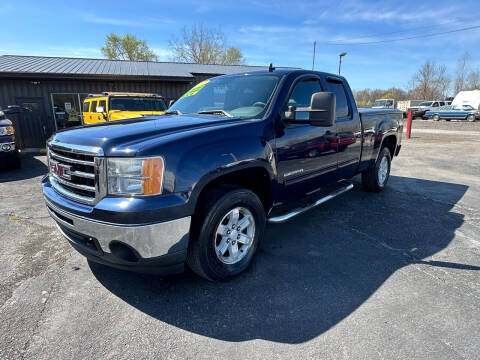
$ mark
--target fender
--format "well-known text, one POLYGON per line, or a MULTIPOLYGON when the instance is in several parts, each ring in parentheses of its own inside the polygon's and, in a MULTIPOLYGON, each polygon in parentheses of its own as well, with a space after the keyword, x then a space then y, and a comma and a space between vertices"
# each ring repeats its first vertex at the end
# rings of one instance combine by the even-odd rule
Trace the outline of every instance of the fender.
POLYGON ((265 170, 269 177, 270 182, 276 182, 276 175, 275 158, 271 147, 268 141, 260 137, 250 136, 240 136, 229 137, 219 142, 218 138, 212 137, 214 141, 197 147, 193 147, 179 158, 175 170, 175 192, 183 192, 187 197, 187 202, 192 212, 202 191, 209 183, 222 176, 242 170, 257 168, 261 168, 265 170))
MULTIPOLYGON (((398 145, 399 142, 398 135, 399 128, 403 129, 403 126, 399 125, 398 121, 393 118, 389 118, 380 122, 377 127, 375 136, 374 145, 372 149, 370 166, 373 166, 377 160, 381 149, 382 148, 386 138, 393 136, 395 137, 395 143, 398 145)), ((392 158, 394 155, 392 153, 392 158)))

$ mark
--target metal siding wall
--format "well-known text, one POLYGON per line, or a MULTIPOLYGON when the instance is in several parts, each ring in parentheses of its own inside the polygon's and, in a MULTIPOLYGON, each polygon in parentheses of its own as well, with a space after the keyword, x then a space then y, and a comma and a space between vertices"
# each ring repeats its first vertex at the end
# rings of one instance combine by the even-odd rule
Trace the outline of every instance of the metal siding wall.
POLYGON ((99 93, 105 91, 141 92, 156 93, 163 96, 167 104, 171 100, 176 100, 187 91, 196 84, 211 77, 207 75, 195 75, 194 79, 190 82, 158 81, 151 80, 135 81, 115 80, 117 81, 103 80, 55 80, 47 79, 43 80, 15 79, 0 79, 0 106, 4 107, 15 104, 18 97, 37 97, 43 99, 43 103, 45 115, 43 120, 47 129, 47 138, 55 131, 55 125, 52 110, 51 93, 99 93), (33 82, 39 82, 36 86, 33 82))

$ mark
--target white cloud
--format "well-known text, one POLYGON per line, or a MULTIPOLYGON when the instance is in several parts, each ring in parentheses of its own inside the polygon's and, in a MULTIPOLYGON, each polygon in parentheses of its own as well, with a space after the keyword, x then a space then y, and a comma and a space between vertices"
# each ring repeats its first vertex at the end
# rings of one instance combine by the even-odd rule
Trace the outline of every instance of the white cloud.
POLYGON ((166 18, 153 18, 151 17, 135 20, 123 18, 109 17, 104 17, 89 13, 81 13, 80 15, 81 19, 85 22, 96 24, 107 25, 121 26, 130 27, 155 28, 159 27, 166 24, 172 24, 173 20, 166 18))
POLYGON ((160 61, 170 61, 173 55, 173 53, 170 49, 157 47, 154 47, 150 49, 158 56, 160 61))

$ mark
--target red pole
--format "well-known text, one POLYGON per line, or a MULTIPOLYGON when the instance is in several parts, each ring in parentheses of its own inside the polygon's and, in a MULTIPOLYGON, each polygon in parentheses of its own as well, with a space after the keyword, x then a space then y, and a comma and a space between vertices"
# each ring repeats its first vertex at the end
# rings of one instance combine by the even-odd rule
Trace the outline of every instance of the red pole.
POLYGON ((410 139, 411 135, 412 117, 412 109, 408 110, 407 128, 406 134, 406 138, 409 139, 410 139))

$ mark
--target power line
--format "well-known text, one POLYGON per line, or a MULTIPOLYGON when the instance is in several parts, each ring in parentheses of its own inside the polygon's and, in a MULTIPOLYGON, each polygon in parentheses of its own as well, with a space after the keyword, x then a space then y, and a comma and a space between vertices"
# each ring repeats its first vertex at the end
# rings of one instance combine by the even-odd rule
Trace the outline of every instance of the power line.
MULTIPOLYGON (((457 19, 449 21, 444 22, 440 24, 434 25, 418 26, 414 28, 407 30, 403 30, 385 33, 380 33, 369 35, 362 36, 354 38, 351 38, 345 41, 350 41, 361 40, 371 38, 380 37, 397 34, 401 34, 415 32, 420 29, 428 28, 429 29, 441 27, 445 27, 446 25, 451 24, 462 22, 477 21, 478 17, 470 18, 457 19)), ((336 43, 336 41, 332 41, 328 43, 336 43)), ((342 42, 346 40, 344 40, 338 40, 342 42)))
POLYGON ((362 45, 375 44, 392 42, 409 40, 413 39, 431 37, 435 36, 439 36, 448 34, 453 33, 465 31, 479 29, 480 25, 476 25, 478 26, 473 26, 469 27, 446 31, 442 32, 426 34, 410 36, 410 37, 399 38, 380 40, 376 41, 362 42, 326 42, 323 44, 330 45, 362 45))

